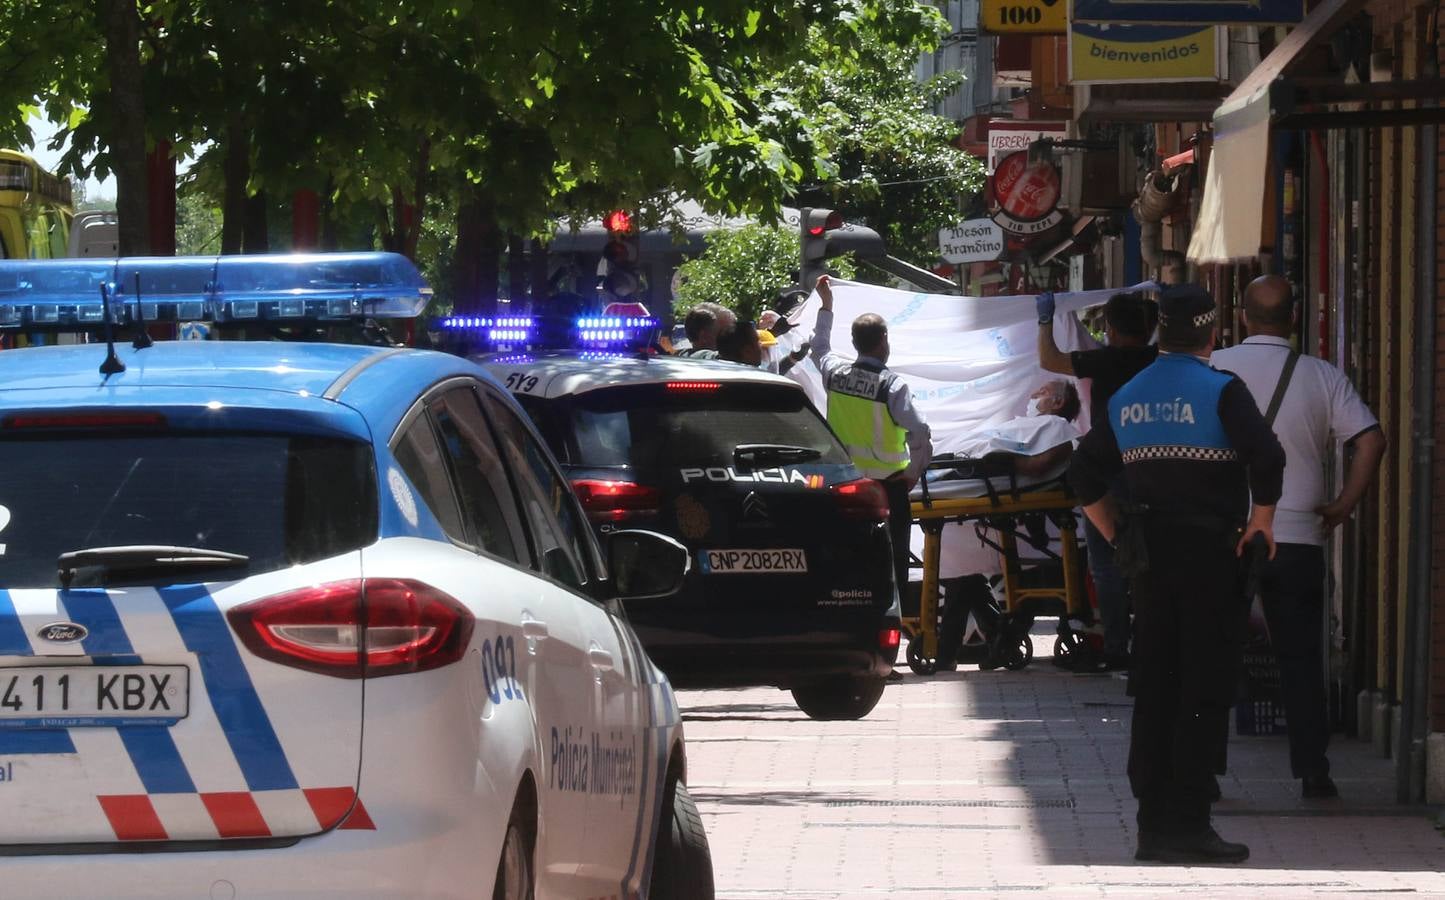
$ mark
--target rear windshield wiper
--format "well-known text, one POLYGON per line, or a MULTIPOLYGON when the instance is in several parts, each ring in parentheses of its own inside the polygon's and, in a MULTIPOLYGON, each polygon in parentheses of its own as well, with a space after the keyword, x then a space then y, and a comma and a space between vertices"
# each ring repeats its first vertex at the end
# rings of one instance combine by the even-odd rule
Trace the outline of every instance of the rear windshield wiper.
POLYGON ((768 444, 745 444, 736 446, 734 453, 734 460, 738 465, 755 466, 760 464, 801 463, 813 461, 821 458, 822 453, 815 449, 788 445, 768 444))
POLYGON ((183 575, 247 567, 251 561, 246 555, 216 550, 164 545, 131 545, 83 549, 62 553, 57 560, 59 582, 63 587, 70 588, 78 574, 85 573, 77 586, 94 586, 108 582, 119 576, 150 578, 167 575, 183 575))

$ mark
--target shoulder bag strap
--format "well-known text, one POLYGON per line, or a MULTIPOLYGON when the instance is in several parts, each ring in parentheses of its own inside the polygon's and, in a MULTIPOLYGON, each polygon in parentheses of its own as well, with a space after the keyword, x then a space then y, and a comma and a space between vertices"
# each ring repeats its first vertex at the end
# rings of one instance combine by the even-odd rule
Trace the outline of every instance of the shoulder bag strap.
POLYGON ((1299 351, 1291 350, 1282 371, 1265 415, 1266 424, 1272 428, 1300 355, 1299 351))

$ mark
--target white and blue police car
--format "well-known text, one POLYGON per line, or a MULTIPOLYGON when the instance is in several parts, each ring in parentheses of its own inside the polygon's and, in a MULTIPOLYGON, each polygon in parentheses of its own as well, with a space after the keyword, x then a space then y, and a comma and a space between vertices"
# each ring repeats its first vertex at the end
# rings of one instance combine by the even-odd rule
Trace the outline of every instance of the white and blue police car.
POLYGON ((741 364, 605 349, 630 342, 629 331, 655 328, 656 321, 602 316, 578 320, 571 335, 578 350, 515 352, 535 329, 544 342, 548 324, 514 317, 500 324, 452 318, 448 331, 482 335, 478 344, 511 346, 476 358, 527 410, 556 455, 600 537, 622 528, 643 528, 667 534, 686 546, 694 564, 678 594, 663 601, 640 597, 626 601, 628 615, 647 652, 679 687, 774 686, 789 690, 802 711, 816 719, 860 719, 880 701, 899 646, 899 615, 887 526, 887 500, 877 482, 862 477, 838 439, 795 381, 741 364))
POLYGON ((3 897, 304 897, 712 897, 707 841, 687 788, 682 728, 671 686, 646 655, 621 610, 620 600, 674 594, 687 569, 687 553, 668 538, 638 530, 615 533, 601 548, 551 454, 510 394, 476 365, 447 354, 382 346, 277 341, 158 341, 148 347, 142 333, 164 329, 314 337, 361 316, 416 315, 427 296, 419 275, 402 257, 362 253, 343 256, 0 263, 0 332, 10 345, 71 343, 0 351, 0 811, 3 897), (96 325, 115 342, 73 343, 96 325))

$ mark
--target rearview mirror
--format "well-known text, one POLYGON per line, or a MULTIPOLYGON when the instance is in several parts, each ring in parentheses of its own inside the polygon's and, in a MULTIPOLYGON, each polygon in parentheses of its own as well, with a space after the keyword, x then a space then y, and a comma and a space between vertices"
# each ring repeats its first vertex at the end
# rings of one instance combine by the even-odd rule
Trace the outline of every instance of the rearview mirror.
POLYGON ((691 568, 691 557, 686 547, 672 538, 649 531, 637 530, 624 530, 609 534, 607 538, 607 556, 614 596, 622 600, 661 598, 670 596, 678 592, 691 568))

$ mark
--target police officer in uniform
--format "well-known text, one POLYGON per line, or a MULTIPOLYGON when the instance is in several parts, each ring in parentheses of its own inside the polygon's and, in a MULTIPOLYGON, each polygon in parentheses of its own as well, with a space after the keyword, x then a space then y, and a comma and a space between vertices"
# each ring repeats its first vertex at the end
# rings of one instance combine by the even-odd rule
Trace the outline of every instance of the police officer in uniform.
POLYGON ((831 353, 832 311, 833 296, 827 275, 819 277, 816 288, 822 302, 811 343, 811 354, 827 389, 827 417, 858 469, 866 476, 880 481, 888 496, 890 533, 894 556, 895 576, 900 596, 907 589, 911 520, 909 491, 925 471, 932 454, 931 432, 926 422, 913 405, 907 384, 886 367, 890 351, 886 321, 876 314, 862 314, 852 324, 852 341, 858 357, 852 362, 831 353))
POLYGON ((1179 863, 1241 862, 1249 857, 1247 846, 1222 840, 1209 823, 1212 775, 1228 734, 1228 715, 1241 664, 1243 622, 1247 613, 1241 557, 1250 551, 1274 555, 1273 516, 1281 492, 1285 455, 1244 383, 1234 375, 1211 368, 1207 361, 1216 336, 1214 300, 1201 287, 1187 285, 1166 289, 1160 301, 1160 358, 1113 394, 1105 421, 1095 423, 1074 454, 1070 478, 1089 518, 1117 549, 1120 568, 1132 577, 1136 611, 1135 649, 1129 687, 1134 703, 1128 773, 1139 806, 1137 859, 1179 863), (1111 480, 1122 471, 1130 502, 1121 505, 1108 493, 1111 480))

